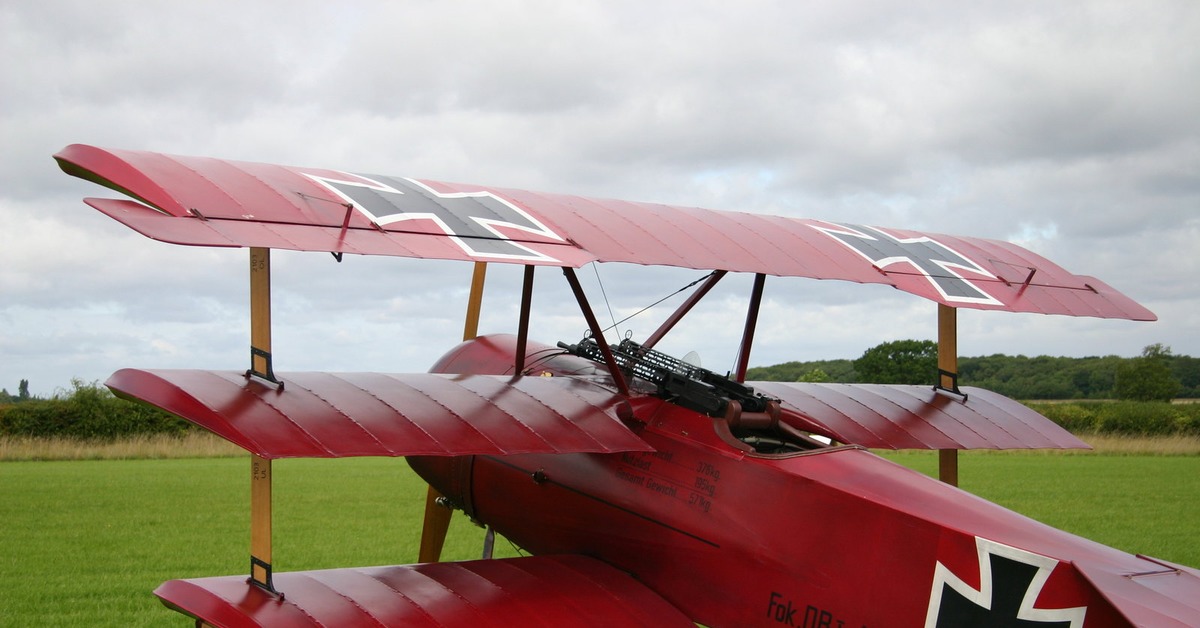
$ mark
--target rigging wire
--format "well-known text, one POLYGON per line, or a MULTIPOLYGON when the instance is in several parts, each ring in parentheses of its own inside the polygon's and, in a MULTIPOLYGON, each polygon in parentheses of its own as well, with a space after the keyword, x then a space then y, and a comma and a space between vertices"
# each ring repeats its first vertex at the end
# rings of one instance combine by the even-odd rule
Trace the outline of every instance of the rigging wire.
MULTIPOLYGON (((602 281, 598 271, 598 265, 594 261, 591 264, 607 309, 610 315, 610 319, 613 320, 613 326, 606 328, 602 331, 608 331, 606 330, 616 328, 620 324, 615 320, 615 316, 613 312, 602 281)), ((618 335, 620 335, 619 328, 617 329, 618 335)))
POLYGON ((660 304, 670 298, 693 287, 714 275, 718 271, 710 271, 709 273, 681 287, 675 291, 669 294, 633 313, 619 321, 614 321, 613 325, 601 331, 606 332, 631 319, 660 304))

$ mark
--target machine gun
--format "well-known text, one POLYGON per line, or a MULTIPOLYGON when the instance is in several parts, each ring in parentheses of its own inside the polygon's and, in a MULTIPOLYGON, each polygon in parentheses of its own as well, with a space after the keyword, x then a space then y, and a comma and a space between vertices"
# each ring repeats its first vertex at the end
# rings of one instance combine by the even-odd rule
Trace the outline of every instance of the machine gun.
MULTIPOLYGON (((772 399, 754 392, 753 388, 698 366, 693 365, 661 352, 646 348, 628 338, 610 347, 614 359, 626 375, 638 377, 655 385, 657 396, 682 406, 715 417, 724 416, 730 401, 737 401, 745 412, 764 412, 772 399)), ((605 361, 601 349, 593 338, 586 338, 577 344, 559 342, 558 346, 571 354, 601 363, 605 361)))

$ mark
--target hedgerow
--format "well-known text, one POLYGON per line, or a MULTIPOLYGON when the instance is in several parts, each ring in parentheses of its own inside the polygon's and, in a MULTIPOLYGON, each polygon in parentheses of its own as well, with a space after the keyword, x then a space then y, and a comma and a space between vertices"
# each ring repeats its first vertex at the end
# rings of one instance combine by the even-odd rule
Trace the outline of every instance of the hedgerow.
MULTIPOLYGON (((159 434, 181 434, 195 428, 190 423, 156 408, 115 397, 108 389, 97 384, 73 380, 71 390, 48 399, 35 399, 0 405, 0 435, 9 436, 112 440, 132 436, 159 434)), ((1076 401, 1049 403, 1031 402, 1027 405, 1073 433, 1092 433, 1147 436, 1200 435, 1200 403, 1172 404, 1163 402, 1107 401, 1076 401)))
POLYGON ((0 405, 0 435, 8 436, 73 438, 80 439, 117 439, 131 436, 155 434, 181 434, 191 428, 191 424, 159 409, 115 397, 109 390, 95 383, 85 383, 80 380, 72 380, 72 390, 47 399, 33 399, 16 403, 0 405))
POLYGON ((1063 403, 1041 403, 1031 402, 1026 405, 1073 433, 1095 433, 1138 436, 1200 435, 1200 403, 1178 404, 1155 402, 1122 401, 1116 402, 1082 401, 1063 403))

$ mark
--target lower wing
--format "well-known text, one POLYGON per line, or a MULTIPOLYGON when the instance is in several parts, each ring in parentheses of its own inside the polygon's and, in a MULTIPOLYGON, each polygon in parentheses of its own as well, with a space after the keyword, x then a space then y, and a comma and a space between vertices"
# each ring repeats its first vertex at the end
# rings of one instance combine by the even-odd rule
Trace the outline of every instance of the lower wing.
POLYGON ((167 581, 154 592, 165 605, 207 624, 220 627, 304 625, 323 626, 357 626, 361 625, 450 627, 499 626, 608 627, 612 626, 695 627, 685 615, 631 576, 597 560, 572 554, 369 568, 350 568, 275 574, 275 585, 281 596, 249 583, 244 575, 167 581))

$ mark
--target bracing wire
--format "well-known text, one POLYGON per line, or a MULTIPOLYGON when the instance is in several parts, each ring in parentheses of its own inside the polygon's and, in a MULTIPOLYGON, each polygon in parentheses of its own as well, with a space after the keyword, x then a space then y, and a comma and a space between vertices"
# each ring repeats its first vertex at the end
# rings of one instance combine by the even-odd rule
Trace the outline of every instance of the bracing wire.
POLYGON ((713 276, 717 271, 710 271, 709 273, 679 288, 673 292, 648 305, 624 318, 619 321, 614 321, 613 325, 601 331, 606 332, 660 304, 674 296, 691 288, 713 276))
POLYGON ((599 274, 597 264, 593 261, 591 265, 595 274, 603 298, 611 320, 613 320, 613 325, 603 330, 603 331, 607 331, 610 329, 616 328, 620 324, 615 320, 615 316, 613 312, 602 281, 599 274))

